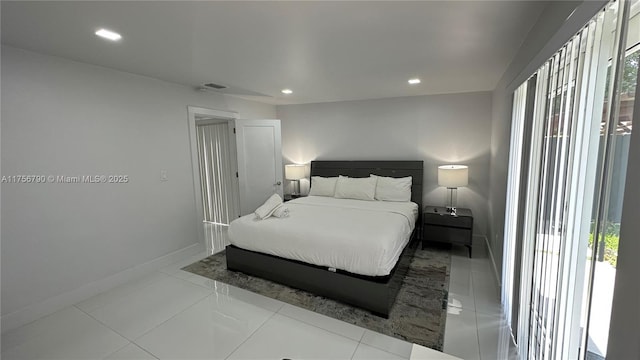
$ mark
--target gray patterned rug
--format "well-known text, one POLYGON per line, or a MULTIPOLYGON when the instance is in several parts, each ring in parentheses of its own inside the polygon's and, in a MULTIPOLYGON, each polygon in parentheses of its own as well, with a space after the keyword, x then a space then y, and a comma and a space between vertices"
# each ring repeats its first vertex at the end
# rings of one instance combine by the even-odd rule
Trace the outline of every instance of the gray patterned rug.
POLYGON ((225 251, 218 253, 183 268, 183 270, 244 289, 368 329, 394 337, 441 351, 443 343, 446 316, 450 269, 450 253, 448 249, 436 248, 428 248, 416 250, 407 274, 388 319, 376 316, 367 311, 301 290, 296 289, 246 274, 226 270, 225 251))

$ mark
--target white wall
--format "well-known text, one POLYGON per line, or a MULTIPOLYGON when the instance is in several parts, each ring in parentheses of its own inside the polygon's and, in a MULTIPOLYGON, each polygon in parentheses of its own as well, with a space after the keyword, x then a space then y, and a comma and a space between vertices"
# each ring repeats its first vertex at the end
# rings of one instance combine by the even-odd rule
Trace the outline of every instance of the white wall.
POLYGON ((503 236, 506 199, 511 123, 512 95, 516 88, 529 77, 590 19, 603 7, 606 1, 598 0, 591 0, 583 2, 563 1, 552 2, 542 13, 496 87, 492 94, 491 147, 491 176, 489 198, 489 215, 490 221, 488 231, 489 242, 498 272, 501 278, 503 251, 503 236))
POLYGON ((444 205, 446 190, 437 186, 437 166, 448 163, 469 164, 469 187, 459 189, 458 206, 471 208, 475 218, 474 234, 482 235, 486 233, 489 174, 491 107, 491 94, 487 92, 394 98, 311 104, 277 106, 277 114, 282 122, 283 162, 307 163, 314 160, 424 160, 424 204, 444 205))
POLYGON ((224 95, 224 97, 227 107, 232 111, 238 112, 238 118, 243 119, 276 119, 276 107, 273 105, 244 99, 229 95, 224 95))
POLYGON ((187 119, 187 105, 216 109, 238 111, 241 117, 274 117, 276 107, 269 105, 255 105, 250 102, 231 100, 232 106, 228 106, 224 96, 209 92, 203 93, 172 83, 2 46, 2 140, 2 175, 128 175, 130 180, 124 184, 2 184, 1 264, 2 316, 18 313, 56 297, 198 242, 187 119), (160 182, 160 169, 168 171, 168 182, 160 182))

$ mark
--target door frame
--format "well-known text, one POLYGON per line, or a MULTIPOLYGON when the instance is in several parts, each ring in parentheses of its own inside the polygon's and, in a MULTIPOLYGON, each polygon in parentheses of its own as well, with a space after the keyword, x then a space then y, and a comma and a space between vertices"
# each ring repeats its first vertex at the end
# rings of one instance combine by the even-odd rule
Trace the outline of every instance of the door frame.
MULTIPOLYGON (((237 119, 237 112, 232 111, 211 109, 193 106, 187 106, 188 114, 188 124, 192 171, 193 185, 193 191, 195 203, 196 217, 196 228, 198 236, 198 242, 207 246, 206 242, 203 223, 204 222, 201 184, 200 179, 199 162, 197 144, 196 122, 202 117, 230 121, 237 119)), ((235 138, 230 136, 230 141, 234 142, 231 147, 232 157, 235 152, 235 138)), ((233 161, 235 167, 237 168, 237 161, 233 161)))

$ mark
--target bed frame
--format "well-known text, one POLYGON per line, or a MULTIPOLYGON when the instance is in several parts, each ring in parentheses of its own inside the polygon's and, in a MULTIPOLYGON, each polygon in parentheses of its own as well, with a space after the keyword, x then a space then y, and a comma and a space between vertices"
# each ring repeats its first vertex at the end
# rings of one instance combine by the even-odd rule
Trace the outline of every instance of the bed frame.
POLYGON ((312 161, 311 166, 311 176, 319 176, 328 177, 342 175, 353 177, 367 177, 371 174, 383 176, 400 177, 412 176, 412 201, 419 205, 419 214, 416 225, 409 242, 403 251, 396 265, 388 276, 365 276, 338 270, 334 272, 319 266, 243 249, 230 245, 226 247, 227 269, 253 275, 363 308, 387 319, 416 249, 422 214, 423 161, 312 161))

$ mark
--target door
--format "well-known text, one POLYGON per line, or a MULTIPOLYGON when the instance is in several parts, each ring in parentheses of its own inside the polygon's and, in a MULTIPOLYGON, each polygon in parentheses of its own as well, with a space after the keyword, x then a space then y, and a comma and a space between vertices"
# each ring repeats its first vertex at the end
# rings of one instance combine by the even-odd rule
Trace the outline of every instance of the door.
POLYGON ((283 183, 280 120, 245 120, 235 119, 235 126, 238 163, 238 172, 240 203, 240 215, 245 215, 253 212, 273 194, 278 193, 282 198, 283 194, 283 183))

